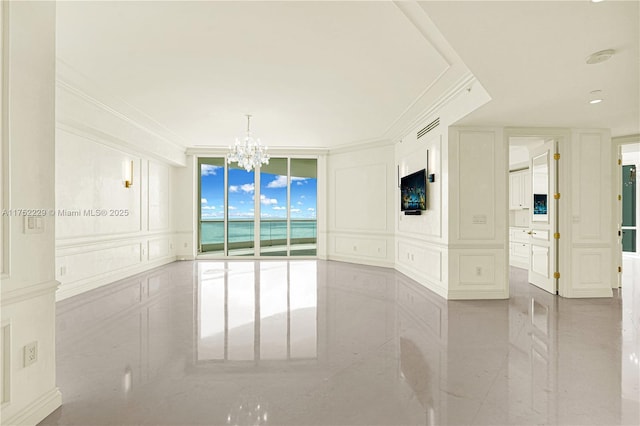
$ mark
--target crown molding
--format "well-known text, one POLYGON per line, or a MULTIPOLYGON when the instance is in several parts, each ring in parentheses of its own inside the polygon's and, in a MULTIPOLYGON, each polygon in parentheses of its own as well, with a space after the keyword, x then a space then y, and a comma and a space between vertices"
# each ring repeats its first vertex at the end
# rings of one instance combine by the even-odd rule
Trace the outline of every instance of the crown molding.
POLYGON ((101 87, 78 72, 59 58, 56 63, 56 127, 82 136, 93 135, 91 139, 148 156, 173 165, 185 165, 185 145, 178 136, 131 105, 106 93, 101 87))
MULTIPOLYGON (((327 148, 314 148, 292 147, 277 147, 272 148, 268 148, 268 154, 272 157, 292 157, 299 156, 303 157, 327 155, 331 151, 327 148)), ((190 147, 186 149, 186 155, 203 156, 210 156, 225 157, 229 152, 229 147, 211 146, 197 146, 195 147, 190 147)))
MULTIPOLYGON (((433 103, 416 116, 412 121, 407 124, 390 138, 393 140, 399 140, 409 133, 413 130, 434 119, 440 112, 443 109, 460 95, 466 91, 470 91, 477 82, 477 80, 473 74, 469 72, 467 72, 453 84, 449 90, 442 95, 433 103)), ((441 124, 449 125, 454 123, 443 123, 441 124)))
POLYGON ((386 138, 377 138, 364 141, 361 141, 348 144, 343 144, 333 148, 328 149, 330 155, 340 154, 364 150, 367 149, 371 149, 389 146, 393 146, 394 144, 393 140, 386 138))

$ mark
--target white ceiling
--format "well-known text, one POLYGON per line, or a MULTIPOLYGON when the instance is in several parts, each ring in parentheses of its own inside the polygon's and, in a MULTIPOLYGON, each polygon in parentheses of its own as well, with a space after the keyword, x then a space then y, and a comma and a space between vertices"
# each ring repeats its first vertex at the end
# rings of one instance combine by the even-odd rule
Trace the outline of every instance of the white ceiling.
POLYGON ((494 99, 462 120, 462 124, 495 124, 513 126, 611 128, 613 137, 640 133, 640 1, 605 1, 598 3, 584 1, 426 2, 420 3, 444 36, 494 99), (588 66, 584 60, 591 54, 606 49, 614 49, 618 52, 608 61, 588 66), (588 104, 591 90, 601 90, 605 101, 594 105, 588 104))
POLYGON ((174 140, 184 146, 226 146, 243 133, 246 125, 244 114, 253 113, 252 130, 268 146, 330 147, 393 137, 448 90, 470 68, 494 100, 463 121, 469 124, 483 124, 612 128, 614 134, 639 133, 638 2, 592 4, 588 2, 428 2, 424 3, 375 1, 371 2, 58 2, 57 55, 65 64, 148 116, 176 135, 174 140), (605 48, 616 48, 620 53, 601 65, 584 65, 586 55, 605 48), (602 89, 606 100, 595 107, 586 103, 589 90, 602 89), (434 23, 453 47, 442 41, 434 23))

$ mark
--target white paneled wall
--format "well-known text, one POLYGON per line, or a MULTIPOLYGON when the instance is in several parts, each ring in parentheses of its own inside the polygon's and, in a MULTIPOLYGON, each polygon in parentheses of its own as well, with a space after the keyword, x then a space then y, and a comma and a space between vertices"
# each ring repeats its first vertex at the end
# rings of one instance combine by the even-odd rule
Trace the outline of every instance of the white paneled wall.
POLYGON ((396 145, 396 156, 398 160, 397 172, 400 178, 425 168, 428 174, 434 174, 434 182, 427 182, 427 210, 420 215, 405 215, 400 212, 400 189, 395 185, 394 209, 397 220, 396 243, 396 269, 409 276, 443 297, 447 298, 447 255, 446 244, 448 231, 446 227, 447 219, 443 214, 447 208, 443 193, 443 187, 445 176, 443 165, 447 147, 446 140, 447 128, 440 126, 418 140, 416 134, 419 128, 415 129, 403 138, 402 142, 396 145))
POLYGON ((197 169, 197 158, 192 155, 187 156, 186 167, 177 167, 172 170, 173 193, 172 208, 171 212, 172 216, 173 228, 175 231, 175 251, 178 259, 194 259, 196 254, 198 233, 197 222, 196 198, 198 189, 196 167, 197 169))
POLYGON ((61 300, 128 276, 176 260, 177 244, 183 244, 182 240, 174 231, 172 195, 183 193, 174 189, 175 168, 186 163, 184 153, 167 139, 168 135, 128 110, 128 106, 106 96, 98 87, 76 75, 67 65, 60 63, 61 68, 57 78, 56 115, 56 151, 55 208, 56 234, 55 267, 56 279, 61 283, 56 299, 61 300), (134 184, 127 189, 124 182, 131 174, 134 184))
POLYGON ((61 394, 56 386, 55 327, 55 293, 57 285, 54 275, 55 221, 49 211, 54 208, 54 158, 55 124, 54 104, 55 86, 55 2, 1 2, 2 65, 2 114, 2 206, 3 210, 1 300, 0 379, 1 395, 0 415, 3 425, 35 425, 61 404, 61 394), (25 348, 32 345, 37 346, 37 355, 33 363, 25 363, 25 348), (30 220, 37 220, 41 226, 31 232, 24 226, 30 220))
POLYGON ((95 141, 72 133, 68 129, 58 129, 56 143, 56 226, 56 277, 61 283, 57 299, 63 299, 138 272, 175 260, 174 239, 171 217, 171 191, 172 167, 95 141), (123 168, 127 168, 133 160, 133 187, 125 188, 123 168))
POLYGON ((395 205, 393 201, 395 197, 394 190, 397 178, 393 160, 393 145, 384 142, 372 147, 360 147, 352 150, 340 151, 331 154, 328 159, 328 247, 327 254, 329 259, 381 266, 392 267, 394 263, 393 232, 393 224, 395 205))
POLYGON ((501 129, 451 128, 449 136, 449 216, 450 220, 448 297, 454 299, 508 298, 507 249, 506 244, 508 231, 507 202, 508 163, 506 142, 501 129))

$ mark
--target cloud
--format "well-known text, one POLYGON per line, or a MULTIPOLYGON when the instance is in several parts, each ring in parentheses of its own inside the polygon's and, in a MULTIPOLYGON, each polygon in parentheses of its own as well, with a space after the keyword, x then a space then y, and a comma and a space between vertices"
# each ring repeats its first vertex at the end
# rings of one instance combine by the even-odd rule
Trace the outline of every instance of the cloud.
MULTIPOLYGON (((278 175, 275 179, 267 184, 267 188, 286 188, 288 183, 288 178, 284 175, 278 175)), ((306 178, 295 177, 291 177, 291 181, 296 183, 301 186, 304 181, 306 184, 306 178)))
POLYGON ((255 188, 255 187, 254 183, 250 183, 248 184, 243 184, 240 188, 243 192, 248 193, 253 193, 255 188))
POLYGON ((201 209, 204 210, 216 210, 216 207, 214 206, 202 206, 201 209))
POLYGON ((288 181, 287 176, 279 175, 275 178, 275 179, 267 184, 267 188, 285 188, 287 185, 288 181))
POLYGON ((207 199, 205 198, 201 198, 201 204, 207 204, 207 199))
POLYGON ((307 211, 314 212, 315 210, 315 208, 307 208, 307 211))
POLYGON ((228 208, 230 210, 235 210, 238 209, 234 206, 229 205, 228 208))
POLYGON ((229 188, 229 192, 233 193, 238 192, 239 187, 235 185, 230 185, 229 188))
POLYGON ((299 201, 298 200, 297 205, 303 205, 303 202, 299 201))
POLYGON ((201 176, 208 176, 215 175, 217 174, 217 170, 222 168, 222 166, 217 166, 206 164, 201 164, 201 176))
POLYGON ((278 200, 273 198, 268 198, 264 195, 261 195, 260 198, 261 204, 266 205, 273 205, 278 203, 278 200))
POLYGON ((275 210, 286 210, 286 207, 282 206, 273 206, 272 209, 275 210))
POLYGON ((296 208, 292 208, 291 211, 293 213, 297 213, 301 211, 301 209, 296 208))
POLYGON ((305 199, 305 195, 301 195, 300 198, 301 199, 305 199))

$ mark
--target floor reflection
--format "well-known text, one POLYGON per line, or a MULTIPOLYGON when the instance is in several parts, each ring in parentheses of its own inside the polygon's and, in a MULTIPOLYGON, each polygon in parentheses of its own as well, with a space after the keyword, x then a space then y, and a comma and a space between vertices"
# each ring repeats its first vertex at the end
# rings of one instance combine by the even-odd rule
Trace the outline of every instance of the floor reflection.
POLYGON ((317 273, 315 261, 288 262, 284 261, 263 262, 258 264, 254 262, 209 261, 197 263, 197 315, 195 323, 198 330, 196 361, 243 361, 313 359, 317 358, 317 273))
POLYGON ((526 283, 526 272, 511 268, 511 299, 495 301, 446 301, 394 270, 333 262, 301 260, 220 261, 178 262, 59 303, 57 327, 58 383, 63 394, 64 406, 44 420, 43 424, 111 424, 304 425, 585 424, 640 424, 638 294, 637 281, 622 287, 623 298, 588 300, 560 299, 526 283))

